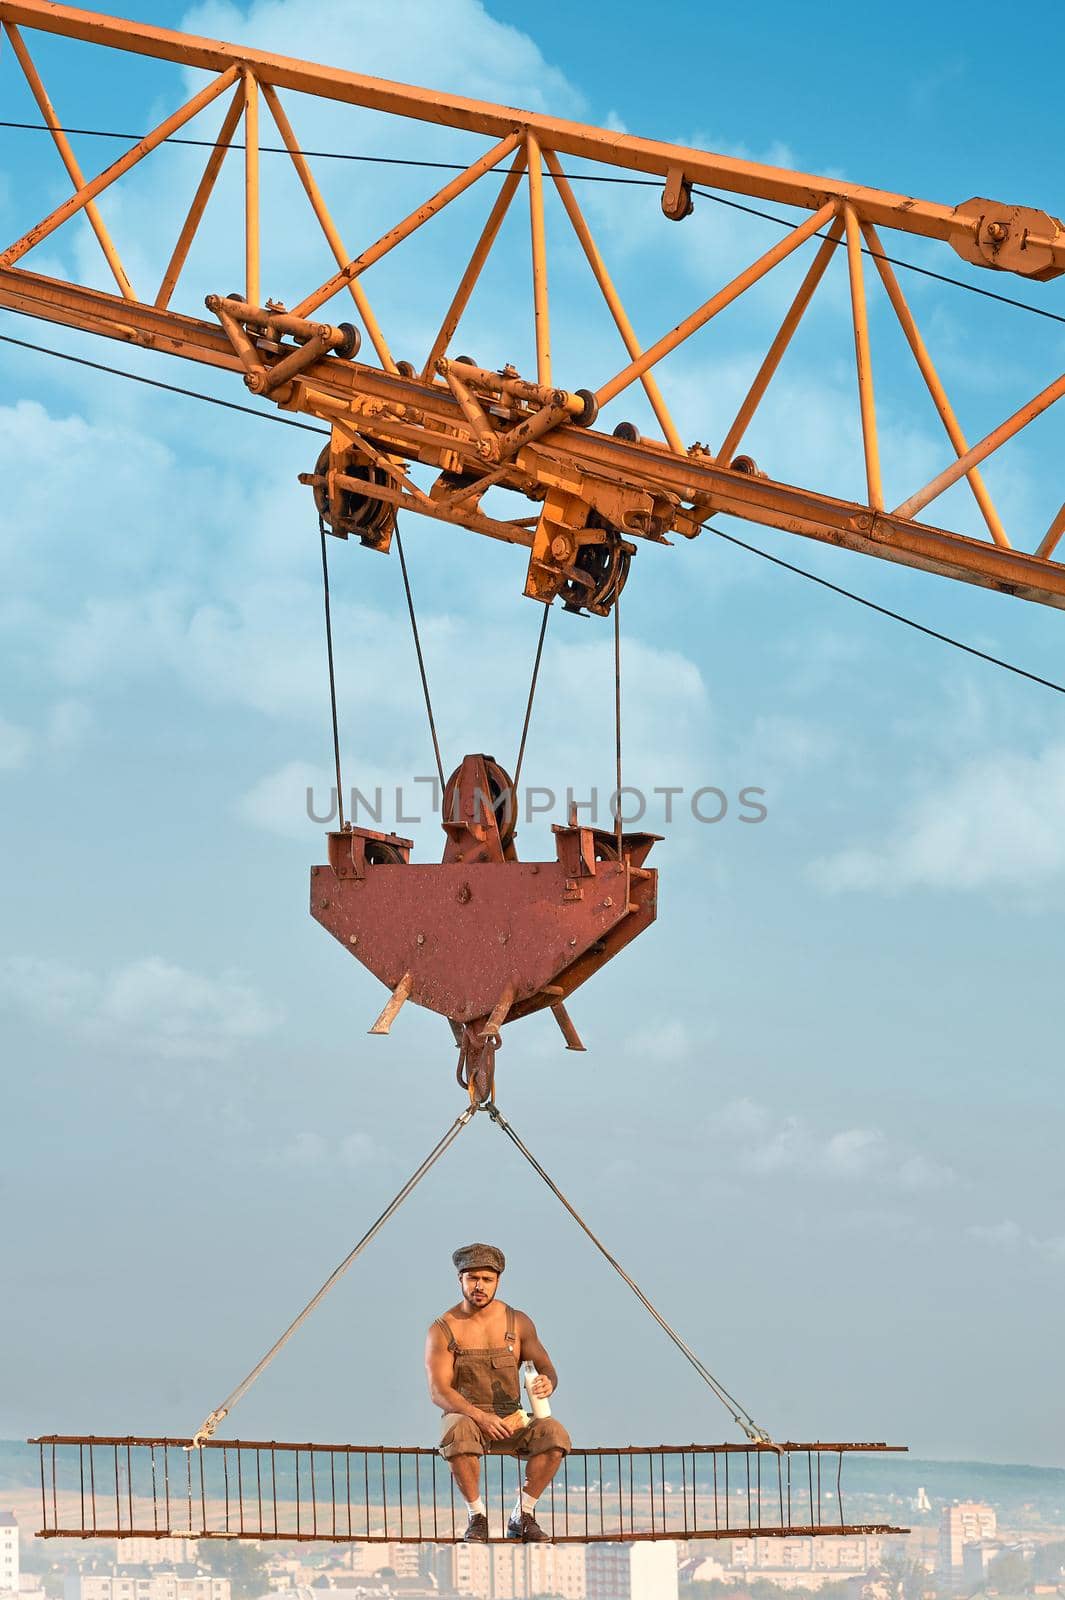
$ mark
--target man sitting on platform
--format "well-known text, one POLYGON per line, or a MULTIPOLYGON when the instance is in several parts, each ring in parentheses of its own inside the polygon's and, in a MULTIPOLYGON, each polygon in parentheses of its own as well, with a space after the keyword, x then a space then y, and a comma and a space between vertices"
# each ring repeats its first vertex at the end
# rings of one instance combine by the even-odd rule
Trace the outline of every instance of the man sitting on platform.
POLYGON ((480 1460, 486 1453, 511 1455, 528 1461, 522 1490, 507 1523, 506 1538, 536 1543, 548 1539, 533 1516, 537 1499, 552 1480, 572 1444, 565 1428, 553 1417, 530 1419, 520 1406, 520 1362, 531 1361, 538 1372, 529 1389, 533 1397, 547 1399, 557 1386, 557 1374, 529 1316, 496 1300, 499 1278, 506 1265, 502 1250, 479 1242, 455 1251, 452 1260, 458 1272, 463 1299, 433 1323, 428 1332, 425 1357, 431 1398, 444 1414, 440 1449, 467 1504, 468 1524, 464 1537, 467 1542, 487 1542, 488 1526, 485 1504, 480 1492, 480 1460))

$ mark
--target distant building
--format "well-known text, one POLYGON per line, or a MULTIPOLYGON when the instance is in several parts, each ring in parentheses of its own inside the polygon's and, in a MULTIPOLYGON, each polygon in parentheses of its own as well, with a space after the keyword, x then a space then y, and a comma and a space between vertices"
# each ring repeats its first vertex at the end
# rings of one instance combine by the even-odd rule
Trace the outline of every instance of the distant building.
POLYGON ((0 1594, 11 1592, 17 1593, 20 1586, 19 1532, 18 1522, 11 1511, 0 1511, 0 1594))
POLYGON ((745 1583, 754 1578, 769 1581, 784 1589, 802 1588, 816 1590, 828 1583, 865 1574, 881 1564, 884 1540, 877 1535, 823 1536, 825 1537, 761 1538, 738 1539, 730 1542, 724 1581, 745 1583))
MULTIPOLYGON (((481 1600, 529 1600, 533 1597, 547 1595, 564 1600, 587 1600, 586 1551, 582 1545, 527 1545, 509 1544, 438 1546, 434 1563, 435 1575, 441 1595, 469 1596, 481 1600)), ((629 1600, 626 1587, 623 1600, 629 1600)))
POLYGON ((962 1587, 967 1591, 978 1588, 983 1588, 991 1562, 1008 1547, 1002 1541, 989 1539, 967 1540, 962 1546, 962 1587))
POLYGON ((197 1544, 195 1540, 180 1537, 156 1538, 131 1537, 115 1541, 116 1565, 178 1566, 197 1562, 197 1544))
POLYGON ((937 1573, 942 1587, 952 1590, 964 1585, 964 1546, 968 1543, 994 1539, 997 1531, 996 1509, 986 1503, 968 1502, 957 1502, 942 1509, 938 1545, 937 1573))
POLYGON ((670 1541, 649 1541, 636 1544, 597 1544, 586 1546, 586 1600, 678 1600, 678 1563, 676 1542, 670 1541))
POLYGON ((450 1582, 446 1579, 440 1580, 440 1589, 446 1593, 450 1586, 450 1591, 459 1596, 486 1597, 491 1596, 491 1561, 492 1547, 486 1544, 458 1544, 452 1547, 444 1547, 442 1552, 445 1568, 450 1570, 450 1582))
MULTIPOLYGON (((325 1600, 327 1595, 342 1595, 352 1587, 356 1580, 364 1580, 384 1571, 405 1579, 422 1577, 433 1569, 430 1547, 398 1542, 353 1543, 346 1548, 341 1569, 334 1569, 331 1578, 331 1588, 327 1591, 316 1591, 325 1600)), ((302 1582, 307 1583, 308 1568, 300 1567, 302 1582)), ((298 1563, 292 1562, 285 1564, 295 1573, 298 1563)), ((281 1583, 274 1587, 287 1588, 289 1584, 281 1583)))
POLYGON ((64 1580, 64 1600, 231 1600, 230 1580, 198 1572, 159 1571, 115 1568, 110 1574, 68 1574, 64 1580))

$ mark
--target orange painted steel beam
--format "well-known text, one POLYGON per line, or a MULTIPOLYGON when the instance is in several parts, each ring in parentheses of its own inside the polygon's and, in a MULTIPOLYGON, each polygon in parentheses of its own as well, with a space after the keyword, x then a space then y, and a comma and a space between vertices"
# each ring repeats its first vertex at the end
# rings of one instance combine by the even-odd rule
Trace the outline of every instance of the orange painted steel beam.
POLYGON ((294 307, 295 314, 307 317, 358 276, 383 257, 508 156, 522 140, 520 132, 512 130, 504 138, 364 251, 294 307))
MULTIPOLYGON (((890 516, 883 514, 861 240, 879 245, 874 222, 946 238, 967 258, 1047 278, 1059 269, 1055 220, 1015 208, 1003 222, 990 202, 969 202, 955 210, 820 180, 385 82, 34 0, 0 0, 0 19, 16 32, 19 23, 216 72, 198 94, 0 255, 0 306, 240 373, 246 383, 290 411, 321 417, 369 468, 364 498, 405 506, 507 542, 530 546, 542 572, 549 542, 559 561, 569 561, 570 534, 602 529, 660 540, 671 530, 693 538, 711 515, 721 512, 1058 606, 1065 606, 1065 567, 1051 558, 1063 531, 1057 517, 1033 555, 1011 550, 975 467, 1065 392, 1061 378, 978 444, 969 448, 893 275, 878 258, 880 276, 959 458, 890 516), (212 149, 154 307, 45 278, 14 265, 27 250, 81 210, 231 85, 237 85, 218 139, 224 147, 244 115, 246 303, 207 298, 222 326, 165 309, 224 158, 225 148, 212 149), (560 165, 559 155, 583 156, 662 175, 682 194, 697 179, 808 208, 811 214, 652 346, 641 349, 560 165), (852 503, 731 466, 732 451, 763 395, 844 230, 869 501, 852 503), (280 103, 279 86, 494 136, 497 142, 356 257, 348 255, 280 103), (651 370, 826 226, 830 227, 715 461, 699 445, 686 452, 651 370), (359 284, 361 274, 513 154, 420 379, 398 371, 359 284), (447 347, 526 170, 528 175, 538 382, 445 361, 447 347), (595 393, 552 390, 542 162, 546 164, 631 359, 595 393), (339 269, 287 313, 260 309, 259 100, 261 89, 339 269), (327 353, 341 347, 304 319, 344 288, 357 302, 383 371, 327 353), (665 445, 594 432, 595 410, 637 381, 643 384, 667 435, 665 445), (923 507, 963 474, 969 478, 991 531, 990 544, 914 521, 923 507), (484 515, 476 506, 486 487, 497 483, 544 505, 537 546, 528 519, 505 522, 484 515), (415 461, 441 471, 431 498, 401 475, 415 461)), ((361 479, 348 470, 343 485, 357 496, 361 479)))
POLYGON ((865 221, 948 242, 975 263, 1035 274, 1065 271, 1065 229, 1057 218, 992 201, 969 201, 954 207, 891 192, 733 158, 570 121, 375 78, 43 0, 0 0, 0 19, 79 40, 217 72, 246 67, 263 83, 501 139, 519 123, 543 145, 561 155, 590 160, 665 179, 670 169, 681 169, 687 181, 816 212, 828 201, 851 204, 865 221))
POLYGON ((239 68, 234 66, 215 79, 172 114, 110 166, 90 181, 0 254, 0 266, 10 266, 84 208, 172 134, 177 131, 239 79, 239 68))
POLYGON ((432 377, 437 360, 442 356, 461 319, 517 189, 526 164, 526 152, 520 148, 495 200, 483 229, 422 369, 423 378, 432 377))
POLYGON ((1065 531, 1065 503, 1059 509, 1038 548, 1036 553, 1039 557, 1048 558, 1052 556, 1065 531))
MULTIPOLYGON (((16 25, 8 22, 6 30, 14 52, 40 111, 51 132, 53 140, 76 191, 84 187, 86 180, 34 63, 16 25)), ((95 201, 89 201, 85 208, 86 216, 96 236, 120 291, 125 299, 134 301, 137 297, 95 201)))
POLYGON ((862 434, 866 471, 868 503, 878 511, 884 508, 882 489, 877 426, 860 231, 857 217, 852 205, 848 201, 843 208, 846 230, 846 247, 853 322, 862 434))
POLYGON ((155 302, 156 307, 167 308, 188 255, 191 244, 198 228, 244 110, 244 83, 240 81, 221 124, 215 145, 210 154, 170 260, 164 274, 155 302))
POLYGON ((550 328, 541 147, 535 135, 529 131, 526 137, 535 335, 538 384, 548 388, 551 384, 550 328))
POLYGON ((823 276, 843 231, 844 221, 838 218, 823 241, 740 408, 723 442, 717 458, 729 466, 748 426, 769 385, 813 295, 823 276))
MULTIPOLYGON (((887 294, 949 437, 959 458, 967 453, 969 446, 934 365, 875 228, 865 223, 862 230, 887 294)), ((1010 547, 1010 542, 978 468, 973 467, 966 476, 993 539, 1002 547, 1010 547)))
MULTIPOLYGON (((616 325, 630 357, 637 358, 643 353, 641 346, 571 187, 554 152, 549 150, 542 153, 554 180, 557 192, 616 325)), ((669 445, 677 454, 685 454, 685 448, 653 375, 648 372, 642 375, 641 382, 669 445)))
MULTIPOLYGON (((263 83, 261 87, 272 116, 328 243, 339 266, 344 267, 351 260, 296 138, 286 113, 276 92, 270 84, 263 83)), ((396 371, 395 362, 361 284, 357 278, 349 281, 348 288, 383 368, 388 371, 396 371)))
POLYGON ((912 518, 966 474, 1065 395, 1065 374, 1063 374, 1021 407, 953 463, 897 507, 893 515, 905 519, 912 518))
MULTIPOLYGON (((720 513, 1065 609, 1065 565, 890 514, 875 514, 867 506, 724 468, 702 453, 680 457, 661 445, 618 438, 591 429, 564 425, 519 454, 510 466, 519 485, 538 470, 563 474, 577 471, 672 494, 692 508, 681 531, 694 536, 703 520, 720 513)), ((445 385, 396 375, 333 357, 323 357, 300 374, 286 409, 329 416, 315 396, 320 396, 341 416, 356 402, 383 403, 374 420, 373 437, 381 448, 410 459, 434 460, 440 447, 458 448, 460 432, 470 435, 455 397, 445 385), (403 413, 413 409, 421 415, 417 424, 404 420, 403 413)), ((28 315, 240 373, 241 361, 218 325, 153 307, 132 305, 112 294, 76 287, 17 268, 0 270, 0 305, 28 315)), ((528 528, 442 508, 438 515, 524 546, 530 537, 528 528)), ((475 471, 479 463, 472 439, 465 452, 475 471)), ((398 492, 381 486, 380 498, 393 500, 398 492)))
POLYGON ((700 307, 597 390, 596 399, 601 408, 681 344, 756 283, 833 218, 834 204, 830 201, 788 234, 700 307))
POLYGON ((245 157, 245 295, 248 302, 256 306, 261 302, 260 279, 260 196, 259 163, 259 87, 253 72, 247 69, 242 73, 244 89, 245 157))

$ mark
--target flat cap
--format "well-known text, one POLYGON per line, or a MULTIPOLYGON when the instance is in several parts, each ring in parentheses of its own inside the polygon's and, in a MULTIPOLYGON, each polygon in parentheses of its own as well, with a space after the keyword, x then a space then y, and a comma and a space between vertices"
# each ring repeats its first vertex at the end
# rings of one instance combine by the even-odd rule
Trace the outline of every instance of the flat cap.
POLYGON ((452 1260, 456 1270, 460 1273, 467 1271, 486 1269, 499 1273, 504 1272, 506 1263, 504 1253, 496 1247, 485 1243, 474 1243, 460 1248, 453 1252, 452 1260))

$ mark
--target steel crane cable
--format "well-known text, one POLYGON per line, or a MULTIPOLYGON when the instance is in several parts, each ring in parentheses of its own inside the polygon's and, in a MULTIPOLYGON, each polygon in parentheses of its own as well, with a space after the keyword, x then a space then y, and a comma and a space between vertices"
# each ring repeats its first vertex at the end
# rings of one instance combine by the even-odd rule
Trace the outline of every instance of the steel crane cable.
MULTIPOLYGON (((1065 693, 1065 685, 1041 676, 918 622, 818 576, 803 568, 706 524, 716 534, 765 559, 859 604, 1015 675, 1060 693, 1065 693)), ((249 415, 261 420, 330 437, 327 430, 205 393, 178 386, 112 366, 0 333, 1 342, 148 386, 249 415)), ((33 316, 29 313, 2 307, 16 315, 33 316)))
MULTIPOLYGON (((129 371, 8 335, 0 335, 0 342, 118 377, 156 389, 194 399, 237 412, 329 438, 330 430, 270 413, 257 408, 129 371)), ((32 313, 11 307, 2 307, 10 314, 28 317, 36 321, 32 313)))
POLYGON ((250 1372, 205 1419, 190 1441, 190 1450, 202 1446, 318 1306, 361 1253, 398 1210, 424 1176, 448 1150, 478 1111, 485 1111, 531 1167, 684 1356, 752 1443, 772 1445, 768 1432, 757 1424, 744 1406, 719 1381, 660 1312, 594 1232, 543 1167, 493 1101, 466 1107, 368 1230, 250 1372))
POLYGON ((198 1447, 211 1437, 219 1424, 262 1374, 357 1258, 397 1211, 421 1180, 449 1148, 472 1119, 475 1107, 466 1108, 455 1120, 384 1210, 261 1359, 218 1407, 207 1416, 192 1438, 191 1447, 198 1447))
MULTIPOLYGON (((882 255, 862 245, 861 254, 887 261, 892 265, 1056 322, 1065 323, 1065 315, 1001 294, 892 256, 882 255)), ((466 171, 464 163, 326 150, 304 150, 303 155, 308 157, 417 168, 466 171)), ((708 189, 693 186, 692 193, 700 197, 789 229, 795 226, 790 220, 732 199, 708 189)), ((562 177, 571 182, 578 182, 664 188, 661 179, 594 173, 562 173, 562 177)), ((138 143, 145 135, 109 130, 76 127, 53 130, 64 134, 120 140, 131 143, 138 143)), ((243 150, 246 146, 240 141, 222 142, 171 135, 161 143, 212 149, 243 150)), ((48 124, 0 119, 0 126, 21 131, 53 132, 48 124)), ((287 147, 259 145, 260 154, 292 155, 287 147)), ((555 174, 545 174, 545 181, 555 181, 555 174)))
POLYGON ((395 536, 402 577, 428 721, 441 788, 441 807, 443 810, 443 793, 446 783, 427 675, 414 603, 397 514, 395 526, 395 536))
POLYGON ((1065 686, 1010 663, 930 627, 858 594, 843 588, 824 578, 726 532, 710 523, 704 523, 704 527, 718 537, 811 581, 864 607, 905 625, 927 636, 948 644, 962 651, 1057 692, 1065 693, 1065 686))
POLYGON ((325 523, 319 518, 323 583, 324 611, 333 742, 337 791, 338 818, 340 830, 344 831, 345 824, 337 704, 328 563, 326 539, 327 535, 325 523))
POLYGON ((756 1423, 750 1413, 715 1377, 682 1337, 671 1325, 597 1236, 526 1145, 495 1103, 490 1101, 484 1104, 483 1109, 525 1159, 606 1260, 615 1270, 651 1316, 677 1347, 752 1442, 766 1444, 772 1444, 771 1436, 756 1423))
MULTIPOLYGON (((1065 315, 1002 294, 887 254, 863 245, 860 253, 874 260, 882 260, 892 265, 945 284, 963 289, 982 297, 1016 308, 1058 323, 1065 323, 1065 315)), ((788 230, 795 226, 789 219, 731 199, 710 190, 693 187, 692 193, 715 203, 773 223, 788 230)), ((822 231, 813 236, 827 241, 828 234, 822 231)), ((832 239, 833 246, 846 245, 844 240, 832 239)))
POLYGON ((543 607, 543 615, 541 621, 522 730, 515 766, 513 782, 514 804, 518 806, 518 789, 524 757, 546 633, 552 606, 547 602, 543 607))
POLYGON ((622 736, 620 607, 621 587, 620 584, 614 600, 613 615, 615 724, 616 793, 615 822, 617 858, 620 867, 623 863, 622 778, 622 736))

